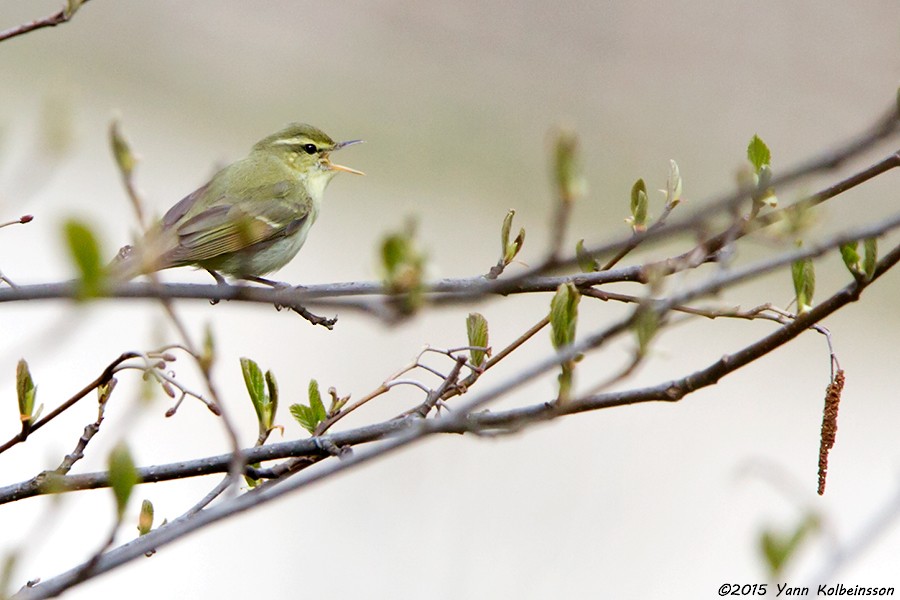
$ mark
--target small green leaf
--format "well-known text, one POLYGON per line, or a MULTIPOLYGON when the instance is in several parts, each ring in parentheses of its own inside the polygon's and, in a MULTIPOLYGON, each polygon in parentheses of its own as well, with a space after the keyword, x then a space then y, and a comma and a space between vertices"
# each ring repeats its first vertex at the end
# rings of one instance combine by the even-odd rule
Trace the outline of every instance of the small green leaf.
POLYGON ((759 174, 762 167, 771 164, 771 154, 768 147, 758 135, 754 135, 747 147, 747 157, 754 168, 754 172, 759 174))
POLYGON ((563 203, 572 203, 586 191, 586 184, 581 172, 578 154, 578 139, 573 130, 563 129, 558 132, 555 144, 554 169, 554 177, 559 197, 563 203))
MULTIPOLYGON (((778 201, 775 191, 771 184, 773 176, 770 165, 764 165, 759 168, 757 176, 756 190, 753 195, 754 201, 758 204, 773 208, 777 207, 778 201)), ((801 222, 798 218, 798 223, 801 222)))
POLYGON ((840 245, 840 252, 845 265, 851 273, 855 276, 862 274, 862 269, 860 264, 861 258, 858 252, 858 241, 852 241, 840 245))
POLYGON ((152 502, 145 498, 142 502, 141 508, 138 520, 138 524, 137 528, 140 536, 145 535, 151 531, 154 517, 154 508, 152 502))
POLYGON ((565 404, 570 398, 574 380, 574 369, 575 361, 566 361, 561 366, 561 371, 557 378, 559 386, 557 401, 560 404, 565 404))
POLYGON ((471 347, 470 352, 471 363, 478 368, 484 363, 489 342, 488 333, 488 323, 484 316, 478 313, 470 313, 466 320, 468 343, 471 347))
MULTIPOLYGON (((245 473, 244 479, 248 486, 248 488, 252 489, 258 486, 261 480, 253 478, 246 474, 245 473)), ((250 466, 257 469, 261 467, 261 463, 257 462, 249 465, 250 466)))
POLYGON ((216 349, 215 340, 212 327, 209 322, 207 322, 204 329, 203 348, 199 361, 200 366, 202 371, 207 374, 211 371, 216 355, 216 349))
POLYGON ((580 270, 585 273, 594 272, 598 271, 600 268, 599 262, 586 252, 584 248, 584 240, 580 239, 576 244, 576 257, 580 270))
POLYGON ((525 229, 520 227, 520 230, 513 242, 509 243, 506 248, 503 259, 504 264, 507 265, 511 263, 520 252, 524 244, 525 234, 525 229))
POLYGON ((278 400, 278 389, 274 374, 267 370, 264 377, 257 363, 247 358, 241 358, 240 360, 245 383, 257 416, 260 436, 263 440, 273 427, 278 400))
POLYGON ((667 177, 666 200, 667 207, 674 208, 679 202, 680 204, 683 188, 683 184, 679 168, 675 160, 670 160, 669 172, 667 177))
POLYGON ((325 420, 327 416, 316 379, 310 379, 308 394, 309 398, 309 405, 298 404, 294 404, 289 407, 289 411, 298 423, 311 434, 315 435, 315 430, 319 423, 325 420))
POLYGON ((64 18, 67 20, 71 18, 83 4, 85 0, 67 0, 66 5, 64 9, 64 18))
POLYGON ((793 262, 791 269, 796 298, 798 313, 804 313, 811 310, 815 288, 815 275, 813 261, 808 258, 793 262))
POLYGON ((382 268, 385 285, 389 292, 393 294, 402 295, 400 306, 404 313, 413 313, 423 300, 423 280, 426 261, 425 254, 418 249, 415 238, 415 223, 410 220, 402 231, 385 236, 381 243, 381 252, 382 268))
POLYGON ((349 400, 351 396, 339 397, 335 388, 333 386, 328 388, 328 392, 331 397, 331 401, 330 406, 327 412, 328 415, 335 415, 344 407, 349 400))
POLYGON ((84 223, 70 218, 64 225, 64 233, 71 257, 78 271, 79 280, 79 296, 83 298, 99 295, 102 287, 104 267, 101 262, 101 251, 98 242, 91 229, 84 223))
POLYGON ((809 535, 819 529, 819 518, 814 514, 809 514, 789 533, 778 532, 771 529, 764 530, 760 537, 760 548, 772 578, 776 579, 780 576, 788 562, 796 553, 802 543, 809 535))
POLYGON ((259 419, 262 420, 264 411, 264 406, 267 402, 266 392, 263 374, 257 363, 251 359, 247 358, 241 358, 240 361, 242 372, 246 387, 252 403, 259 419))
POLYGON ((125 442, 120 442, 113 449, 108 458, 108 465, 110 486, 115 497, 118 519, 122 518, 132 491, 134 487, 139 481, 139 477, 129 450, 125 442))
POLYGON ((642 305, 635 315, 633 326, 638 342, 638 351, 641 356, 645 356, 650 343, 655 336, 659 329, 659 315, 650 305, 642 305))
POLYGON ((551 338, 554 348, 558 350, 573 343, 575 339, 578 311, 578 305, 581 297, 577 288, 570 282, 559 286, 551 302, 550 316, 551 338))
POLYGON ((311 434, 314 434, 318 422, 315 417, 311 408, 303 404, 295 403, 290 406, 289 410, 291 414, 298 423, 311 434))
POLYGON ((643 179, 639 178, 633 185, 631 191, 631 201, 630 208, 633 215, 638 210, 640 202, 640 195, 643 191, 644 196, 646 196, 646 185, 643 179))
POLYGON ((625 220, 632 228, 636 232, 641 232, 646 230, 646 225, 649 214, 649 204, 646 185, 643 179, 638 179, 633 186, 631 192, 631 216, 625 220))
POLYGON ((24 549, 10 549, 5 552, 0 563, 0 598, 6 599, 12 597, 11 584, 15 581, 14 576, 20 556, 24 549))
POLYGON ((17 365, 16 374, 16 387, 20 419, 23 431, 28 431, 36 418, 34 414, 34 404, 36 396, 36 387, 34 383, 27 362, 21 358, 17 365))
POLYGON ((136 165, 136 161, 128 143, 121 134, 118 121, 114 120, 111 124, 109 130, 110 142, 114 158, 122 176, 126 179, 130 178, 136 165))
POLYGON ((267 419, 267 430, 271 430, 274 425, 274 420, 277 410, 279 395, 277 384, 275 377, 271 370, 267 370, 265 374, 265 379, 268 391, 268 396, 269 400, 266 413, 267 419))
MULTIPOLYGON (((574 343, 575 339, 580 293, 572 283, 567 283, 559 286, 552 300, 549 318, 551 327, 551 341, 556 350, 562 349, 574 343)), ((557 402, 561 404, 568 401, 572 387, 576 358, 562 362, 559 378, 559 391, 557 402)))
POLYGON ((311 408, 314 412, 314 414, 318 421, 323 421, 326 417, 326 411, 319 390, 318 383, 315 379, 311 379, 308 388, 308 394, 311 408))
POLYGON ((867 279, 871 280, 874 275, 877 264, 877 238, 868 238, 863 241, 864 253, 863 270, 867 279))
POLYGON ((510 209, 504 218, 501 228, 501 252, 505 257, 505 255, 510 244, 509 239, 512 224, 515 213, 516 210, 510 209))
POLYGON ((108 402, 111 395, 117 384, 117 379, 113 377, 108 380, 108 381, 97 386, 98 400, 98 404, 103 407, 108 402))

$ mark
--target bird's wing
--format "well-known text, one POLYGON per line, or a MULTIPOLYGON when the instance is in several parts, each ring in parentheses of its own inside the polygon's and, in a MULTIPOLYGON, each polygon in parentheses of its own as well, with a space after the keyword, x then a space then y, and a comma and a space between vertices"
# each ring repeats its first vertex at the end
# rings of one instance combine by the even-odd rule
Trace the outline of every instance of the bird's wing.
POLYGON ((173 227, 178 237, 177 247, 171 250, 167 257, 172 264, 195 263, 242 250, 260 242, 282 236, 286 236, 296 231, 309 216, 310 202, 299 201, 295 198, 286 198, 291 191, 296 191, 293 182, 284 182, 267 186, 265 190, 255 189, 252 197, 256 199, 222 197, 216 200, 214 205, 178 223, 179 219, 188 216, 199 194, 195 192, 174 206, 163 219, 163 226, 173 227))

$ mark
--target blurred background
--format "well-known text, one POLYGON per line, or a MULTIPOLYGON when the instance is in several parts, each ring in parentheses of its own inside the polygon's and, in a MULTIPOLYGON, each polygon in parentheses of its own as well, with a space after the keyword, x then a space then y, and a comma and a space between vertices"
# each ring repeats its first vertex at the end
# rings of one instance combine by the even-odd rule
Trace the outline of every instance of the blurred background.
MULTIPOLYGON (((578 131, 589 192, 576 208, 568 248, 579 238, 596 241, 625 234, 630 185, 641 176, 651 189, 664 187, 669 158, 678 160, 689 206, 732 186, 749 138, 757 132, 772 148, 774 171, 842 142, 875 120, 893 103, 900 75, 900 6, 895 0, 870 0, 839 7, 818 2, 403 2, 388 0, 365 3, 93 0, 69 24, 0 43, 0 222, 33 213, 33 223, 0 230, 0 270, 17 284, 57 281, 74 273, 61 240, 61 223, 72 216, 92 222, 109 256, 132 238, 136 225, 108 148, 108 125, 115 117, 141 159, 136 178, 149 209, 159 214, 261 138, 293 120, 312 122, 337 139, 366 139, 339 159, 369 175, 335 179, 306 247, 277 277, 297 284, 376 279, 378 240, 415 215, 432 277, 477 275, 496 263, 500 222, 510 207, 528 232, 522 262, 537 262, 546 248, 553 196, 548 176, 549 132, 562 124, 578 131)), ((900 534, 895 521, 828 582, 814 579, 833 551, 856 539, 882 513, 897 514, 900 479, 896 273, 891 272, 854 305, 827 321, 847 380, 825 497, 815 495, 819 426, 830 361, 823 337, 811 333, 679 404, 635 406, 574 416, 494 440, 454 436, 430 441, 189 537, 66 594, 70 598, 94 598, 128 591, 131 598, 330 595, 367 598, 711 597, 720 584, 766 582, 758 539, 765 527, 787 532, 811 509, 823 517, 824 527, 781 578, 789 584, 899 585, 900 534)), ((246 446, 256 438, 256 425, 237 360, 248 355, 279 378, 286 439, 306 435, 287 414, 287 405, 305 399, 309 378, 359 399, 426 346, 451 347, 465 343, 465 313, 474 308, 487 316, 496 350, 546 314, 550 296, 488 300, 474 307, 434 311, 390 327, 348 312, 331 332, 269 307, 182 302, 177 307, 196 337, 211 325, 220 356, 214 373, 246 446)), ((0 312, 0 384, 5 398, 0 439, 15 435, 15 361, 27 358, 47 411, 79 389, 124 350, 145 350, 176 339, 155 302, 39 302, 5 305, 0 312)), ((102 542, 113 518, 111 493, 100 491, 7 504, 0 511, 0 552, 21 550, 16 582, 49 577, 87 558, 102 542)), ((167 397, 141 401, 139 375, 123 374, 103 427, 76 471, 99 470, 112 443, 126 438, 141 466, 227 452, 221 424, 196 401, 166 420, 167 397)), ((771 322, 712 322, 683 324, 656 340, 652 359, 627 385, 651 384, 695 370, 771 331, 771 322)), ((56 466, 96 413, 90 399, 0 459, 4 485, 56 466)), ((890 173, 832 201, 816 215, 823 230, 875 220, 896 206, 897 173, 890 173)), ((158 520, 177 517, 219 480, 208 479, 141 486, 132 505, 135 520, 140 498, 152 499, 158 520)), ((733 290, 713 302, 728 306, 788 305, 794 295, 787 272, 733 290)), ((633 347, 627 339, 580 365, 581 386, 602 380, 630 358, 633 347)), ((385 419, 421 400, 417 391, 399 390, 345 420, 346 427, 385 419)), ((0 30, 50 14, 61 1, 6 1, 0 7, 0 30)), ((551 350, 543 333, 492 375, 499 382, 551 350)), ((522 388, 498 406, 530 405, 553 397, 554 374, 522 388)), ((624 314, 623 307, 584 300, 580 331, 587 332, 624 314)), ((850 281, 838 258, 818 262, 818 298, 850 281)), ((182 268, 165 274, 168 281, 210 282, 207 275, 182 268)), ((746 245, 742 258, 762 256, 772 245, 763 238, 746 245)), ((837 179, 846 169, 783 196, 783 202, 837 179)), ((201 387, 190 363, 176 364, 177 377, 201 387)), ((868 165, 896 148, 881 146, 854 166, 868 165)), ((127 525, 118 540, 135 535, 127 525)))

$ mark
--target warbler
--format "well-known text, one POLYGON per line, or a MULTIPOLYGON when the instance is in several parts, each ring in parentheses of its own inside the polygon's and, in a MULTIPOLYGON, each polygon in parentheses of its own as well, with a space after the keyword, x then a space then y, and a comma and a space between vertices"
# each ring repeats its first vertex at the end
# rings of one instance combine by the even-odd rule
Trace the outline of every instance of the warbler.
POLYGON ((206 269, 221 284, 225 275, 233 278, 272 283, 261 277, 284 266, 299 252, 319 214, 324 190, 339 171, 362 175, 361 171, 331 162, 330 153, 363 140, 336 142, 321 130, 308 124, 293 123, 255 144, 248 156, 221 169, 207 183, 172 206, 158 222, 153 225, 135 245, 124 247, 109 267, 110 278, 126 280, 168 268, 191 265, 206 269))

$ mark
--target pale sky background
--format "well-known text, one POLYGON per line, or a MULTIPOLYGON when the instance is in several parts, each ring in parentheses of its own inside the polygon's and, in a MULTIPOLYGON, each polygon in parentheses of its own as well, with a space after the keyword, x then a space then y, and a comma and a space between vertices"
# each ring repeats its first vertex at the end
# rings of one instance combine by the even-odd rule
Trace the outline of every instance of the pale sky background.
MULTIPOLYGON (((375 251, 379 238, 415 214, 434 277, 482 274, 496 261, 498 226, 509 207, 528 231, 523 261, 540 258, 552 205, 547 166, 548 132, 563 123, 579 131, 589 193, 577 207, 570 241, 622 235, 630 185, 640 176, 653 188, 663 187, 669 158, 679 162, 689 204, 731 187, 749 138, 756 132, 772 147, 775 172, 860 131, 888 107, 900 82, 900 4, 893 0, 832 4, 817 2, 370 2, 366 3, 92 0, 71 23, 0 44, 0 222, 31 212, 34 223, 0 230, 0 270, 19 284, 53 281, 71 276, 59 226, 71 215, 93 222, 109 255, 128 240, 135 223, 108 151, 107 126, 115 116, 142 159, 136 176, 149 206, 159 213, 203 182, 218 165, 241 157, 254 142, 293 120, 310 121, 338 139, 364 138, 369 143, 341 152, 341 162, 368 172, 365 178, 341 176, 329 188, 321 217, 302 252, 277 278, 300 284, 377 278, 375 251), (47 129, 68 133, 69 145, 41 142, 47 129)), ((895 522, 865 553, 828 581, 812 581, 833 542, 850 542, 896 496, 900 480, 896 274, 892 272, 854 305, 827 321, 848 379, 825 498, 815 496, 818 436, 829 362, 824 340, 812 333, 678 404, 637 406, 574 416, 495 440, 453 436, 428 442, 184 539, 145 559, 79 587, 65 597, 190 597, 543 598, 550 597, 713 598, 720 583, 765 583, 757 539, 764 526, 790 527, 808 507, 823 514, 830 533, 816 538, 782 579, 791 585, 830 583, 899 586, 900 530, 895 522)), ((463 344, 465 309, 432 312, 393 328, 345 313, 332 333, 265 306, 179 304, 196 335, 211 323, 219 344, 218 384, 248 446, 255 438, 255 421, 240 378, 238 356, 250 356, 279 377, 286 438, 305 435, 286 412, 288 404, 304 399, 310 377, 358 399, 429 344, 446 347, 463 344)), ((174 340, 154 303, 72 305, 48 302, 3 306, 0 316, 1 439, 15 434, 14 363, 27 357, 47 411, 94 377, 120 352, 174 340)), ((124 436, 142 466, 225 452, 221 424, 195 402, 166 420, 167 398, 143 406, 137 401, 138 375, 125 375, 80 472, 102 468, 106 449, 124 436)), ((56 514, 42 498, 0 508, 0 552, 31 536, 16 581, 50 577, 87 557, 102 542, 112 517, 110 493, 106 490, 67 496, 56 514)), ((652 360, 628 385, 652 384, 697 369, 772 330, 768 322, 683 324, 657 341, 652 360)), ((1 485, 29 478, 70 451, 95 410, 90 401, 0 459, 1 485)), ((828 229, 874 219, 896 207, 896 172, 828 203, 820 218, 828 229)), ((487 301, 476 308, 490 320, 493 346, 499 348, 545 314, 550 296, 487 301)), ((140 487, 135 497, 153 500, 158 518, 178 516, 218 481, 207 479, 140 487)), ((792 292, 787 272, 721 297, 725 305, 789 304, 792 292)), ((62 1, 1 1, 0 29, 56 12, 62 1)), ((406 389, 347 419, 348 427, 387 418, 421 399, 406 389)), ((630 340, 581 365, 583 384, 602 379, 630 356, 630 340)), ((551 350, 544 333, 494 375, 499 382, 551 350)), ((504 407, 540 402, 554 394, 552 374, 503 401, 504 407)), ((582 333, 611 321, 623 308, 584 300, 582 333)), ((819 298, 849 281, 838 260, 819 264, 819 298)), ((172 281, 208 281, 208 276, 183 269, 165 274, 172 281)), ((175 365, 179 378, 198 380, 184 359, 175 365)), ((883 145, 856 166, 872 163, 892 149, 883 145)), ((761 256, 769 244, 748 244, 750 255, 761 256)), ((810 191, 838 175, 809 182, 810 191)))

